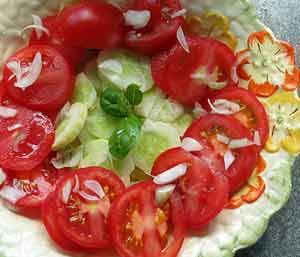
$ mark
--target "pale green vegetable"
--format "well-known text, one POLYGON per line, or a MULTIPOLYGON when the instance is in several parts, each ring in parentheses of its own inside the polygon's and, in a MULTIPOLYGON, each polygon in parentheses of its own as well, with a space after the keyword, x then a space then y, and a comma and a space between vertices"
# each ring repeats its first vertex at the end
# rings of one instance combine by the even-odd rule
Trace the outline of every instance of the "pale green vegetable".
POLYGON ((88 128, 86 124, 85 125, 81 131, 78 137, 79 140, 81 144, 84 144, 90 141, 98 139, 98 138, 94 136, 90 133, 88 128))
POLYGON ((145 93, 144 93, 142 102, 137 106, 135 108, 136 113, 141 116, 155 121, 172 122, 174 121, 184 113, 184 107, 172 100, 167 98, 161 90, 157 88, 155 88, 145 93))
POLYGON ((89 62, 88 62, 84 69, 84 72, 90 81, 91 81, 97 92, 98 93, 100 94, 102 92, 104 85, 104 84, 100 79, 98 75, 98 73, 97 60, 95 59, 89 62))
POLYGON ((130 84, 139 85, 141 91, 144 92, 152 88, 153 83, 150 66, 150 62, 149 58, 134 54, 130 51, 122 49, 115 49, 101 52, 98 57, 98 73, 101 80, 105 83, 114 85, 125 91, 130 84))
POLYGON ((80 162, 80 166, 81 168, 85 167, 94 166, 100 166, 106 161, 107 161, 110 155, 109 153, 108 140, 100 139, 96 139, 98 140, 94 140, 90 141, 83 145, 83 156, 80 162))
POLYGON ((141 131, 137 145, 134 148, 132 152, 135 163, 137 167, 143 171, 148 174, 151 170, 154 161, 161 153, 170 148, 180 145, 180 136, 175 128, 170 124, 151 120, 147 119, 144 123, 141 131))
POLYGON ((92 109, 95 105, 97 100, 97 93, 92 83, 84 73, 79 73, 76 78, 75 89, 73 94, 72 101, 74 103, 78 102, 86 105, 88 109, 92 109))
POLYGON ((83 147, 81 146, 74 146, 71 144, 65 148, 58 152, 57 151, 56 157, 51 160, 51 162, 55 168, 59 169, 66 168, 74 168, 78 167, 81 160, 83 156, 83 147))
POLYGON ((108 114, 105 113, 97 103, 97 107, 93 110, 89 112, 86 122, 85 126, 90 135, 99 139, 108 139, 116 128, 117 128, 120 122, 120 119, 113 117, 108 114))
POLYGON ((69 144, 73 142, 80 133, 82 129, 84 126, 87 116, 87 106, 81 103, 73 103, 70 108, 58 124, 55 133, 55 141, 52 147, 53 150, 58 150, 62 149, 69 144))
POLYGON ((174 127, 175 127, 180 135, 183 135, 190 125, 192 124, 193 120, 193 116, 190 114, 186 113, 173 122, 174 127))

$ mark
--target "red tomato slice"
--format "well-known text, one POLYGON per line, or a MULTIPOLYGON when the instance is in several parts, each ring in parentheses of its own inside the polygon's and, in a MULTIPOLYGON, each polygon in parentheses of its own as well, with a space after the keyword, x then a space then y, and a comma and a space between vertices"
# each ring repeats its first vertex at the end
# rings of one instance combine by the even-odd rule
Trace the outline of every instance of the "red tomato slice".
POLYGON ((1 187, 0 192, 1 196, 5 201, 9 208, 15 211, 23 214, 27 216, 36 216, 40 214, 40 208, 42 204, 47 197, 49 193, 53 191, 57 182, 63 171, 56 170, 53 166, 46 162, 37 167, 30 171, 10 171, 6 172, 7 177, 4 183, 1 187))
POLYGON ((58 50, 51 46, 47 45, 36 45, 24 48, 8 59, 7 63, 14 61, 21 62, 21 67, 29 67, 35 56, 39 52, 42 56, 42 71, 36 82, 32 85, 23 90, 15 86, 16 81, 16 77, 10 77, 13 75, 6 63, 4 70, 4 77, 3 81, 6 87, 8 94, 16 101, 28 107, 42 111, 52 111, 60 108, 71 98, 74 88, 75 78, 73 70, 68 62, 58 50))
POLYGON ((178 29, 183 22, 183 17, 172 18, 171 15, 182 9, 179 0, 160 0, 162 1, 154 0, 137 0, 127 9, 132 10, 149 10, 151 14, 150 22, 148 24, 145 28, 139 29, 130 28, 126 35, 125 42, 128 47, 145 54, 154 54, 162 50, 168 49, 176 40, 176 33, 178 29))
MULTIPOLYGON (((195 121, 188 129, 185 133, 183 137, 192 137, 204 145, 209 144, 215 149, 215 151, 223 156, 228 149, 227 145, 220 142, 216 139, 217 134, 221 134, 231 139, 241 139, 245 138, 249 140, 253 140, 253 138, 250 131, 237 120, 233 117, 225 115, 213 114, 209 114, 195 121)), ((233 162, 224 173, 228 179, 231 193, 235 192, 245 185, 255 168, 258 158, 258 148, 254 145, 238 148, 231 150, 235 158, 233 162)))
POLYGON ((188 227, 196 229, 208 224, 224 207, 227 203, 229 198, 229 186, 226 177, 221 173, 212 171, 204 160, 195 156, 181 148, 173 148, 161 154, 156 160, 153 166, 152 175, 157 175, 179 164, 184 163, 189 165, 188 171, 184 177, 181 177, 177 183, 177 187, 182 196, 186 219, 188 227))
POLYGON ((61 231, 59 226, 57 224, 57 219, 55 206, 54 201, 55 203, 55 195, 54 193, 50 193, 47 198, 44 202, 42 206, 42 219, 46 229, 48 233, 51 238, 58 246, 64 250, 69 251, 77 251, 82 250, 80 246, 74 243, 66 237, 64 235, 61 231))
POLYGON ((39 112, 35 112, 15 104, 1 104, 4 106, 16 111, 16 116, 8 118, 0 117, 0 132, 1 136, 0 141, 0 166, 7 169, 23 171, 29 171, 41 164, 51 151, 51 147, 54 141, 54 128, 48 117, 39 112))
POLYGON ((80 169, 75 171, 70 174, 66 175, 57 187, 55 204, 57 211, 57 223, 65 237, 77 244, 85 248, 106 248, 110 246, 111 242, 106 223, 106 220, 111 204, 118 195, 126 188, 120 178, 111 171, 97 167, 92 167, 90 168, 80 169), (104 198, 101 195, 102 188, 105 194, 104 198))
POLYGON ((135 184, 130 187, 118 197, 112 205, 109 217, 109 226, 112 239, 115 248, 119 255, 123 257, 176 257, 180 249, 184 239, 185 233, 185 221, 182 203, 179 195, 175 191, 168 201, 161 206, 158 206, 155 199, 155 191, 157 187, 152 181, 135 184))
POLYGON ((223 83, 227 86, 233 86, 235 84, 231 77, 231 70, 235 62, 236 58, 231 49, 223 43, 211 38, 188 38, 187 41, 189 46, 190 52, 189 54, 183 49, 181 45, 177 44, 169 51, 158 55, 153 58, 151 66, 153 76, 155 84, 161 88, 166 93, 175 100, 184 105, 192 107, 198 102, 203 101, 211 91, 208 86, 208 84, 219 82, 223 83), (195 78, 192 77, 197 75, 201 77, 195 78), (214 73, 218 77, 213 77, 214 73))
MULTIPOLYGON (((214 93, 208 97, 213 104, 216 99, 223 99, 231 101, 237 103, 241 106, 241 111, 237 112, 233 116, 241 122, 245 126, 253 132, 253 131, 257 130, 260 134, 262 149, 265 144, 268 138, 269 134, 269 126, 268 117, 264 107, 261 102, 257 99, 255 95, 249 91, 245 89, 237 87, 232 87, 234 88, 229 88, 222 90, 214 92, 214 93)), ((206 101, 203 106, 209 111, 212 111, 209 105, 206 101)))
POLYGON ((86 52, 83 48, 68 46, 64 45, 63 38, 59 35, 58 30, 60 26, 57 16, 48 16, 44 18, 43 17, 42 23, 43 21, 43 26, 48 29, 49 33, 49 34, 43 32, 42 36, 39 39, 34 29, 31 35, 29 45, 35 45, 46 44, 54 46, 57 49, 66 57, 73 66, 75 70, 79 65, 80 65, 85 56, 86 52))
POLYGON ((74 46, 83 48, 102 49, 118 47, 122 43, 124 34, 124 18, 122 12, 117 8, 112 5, 99 1, 84 1, 84 2, 65 8, 59 16, 60 33, 66 45, 74 46))

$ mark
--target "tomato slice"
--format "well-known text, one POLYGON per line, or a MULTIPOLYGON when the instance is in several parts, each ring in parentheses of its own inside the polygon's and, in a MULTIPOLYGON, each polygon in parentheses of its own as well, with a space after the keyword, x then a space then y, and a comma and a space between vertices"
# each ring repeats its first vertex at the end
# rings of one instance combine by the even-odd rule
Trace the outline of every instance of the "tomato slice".
POLYGON ((230 48, 224 44, 211 38, 188 38, 187 41, 191 53, 188 53, 183 49, 181 45, 177 44, 170 50, 154 57, 151 64, 152 73, 155 84, 161 88, 165 93, 175 100, 182 104, 190 107, 194 107, 195 103, 203 101, 208 95, 215 86, 234 86, 235 84, 231 77, 231 70, 235 62, 236 57, 230 48))
POLYGON ((21 106, 6 102, 1 105, 16 111, 16 115, 9 118, 0 117, 0 132, 1 136, 0 141, 0 166, 6 169, 25 171, 29 171, 41 164, 51 151, 51 147, 54 141, 54 128, 49 118, 42 114, 43 113, 33 111, 21 106))
POLYGON ((161 154, 156 160, 153 166, 152 175, 157 175, 179 164, 183 163, 188 164, 189 167, 185 176, 180 178, 177 182, 177 187, 182 197, 185 214, 188 227, 195 229, 200 228, 207 224, 221 211, 227 203, 229 198, 229 187, 227 179, 222 173, 212 171, 204 160, 180 148, 173 148, 161 154))
POLYGON ((33 30, 33 31, 30 38, 29 45, 37 45, 44 44, 51 45, 57 49, 67 58, 70 63, 74 68, 75 69, 79 66, 84 58, 86 53, 85 49, 77 47, 67 46, 64 44, 63 39, 60 35, 58 31, 58 29, 60 25, 58 21, 58 16, 48 16, 44 18, 43 17, 42 23, 43 21, 43 26, 48 29, 49 34, 43 32, 42 36, 39 38, 37 35, 35 30, 33 30))
POLYGON ((98 167, 92 167, 90 168, 78 169, 69 174, 64 177, 57 187, 55 204, 57 211, 57 223, 65 237, 77 244, 85 248, 108 248, 111 244, 107 226, 107 219, 111 204, 118 195, 126 188, 120 178, 111 171, 98 167))
POLYGON ((182 9, 179 0, 160 0, 162 1, 154 0, 136 0, 132 5, 127 8, 130 10, 149 10, 151 13, 151 17, 149 22, 145 28, 137 29, 130 27, 126 35, 125 40, 125 44, 130 48, 134 49, 134 50, 144 54, 154 54, 162 50, 168 49, 176 40, 176 33, 178 29, 183 22, 183 17, 172 18, 172 14, 173 14, 182 9))
POLYGON ((225 136, 232 140, 239 139, 248 139, 250 142, 253 138, 250 131, 237 120, 231 116, 216 114, 209 114, 193 122, 184 135, 184 137, 191 137, 198 141, 204 145, 208 144, 214 148, 216 152, 223 156, 229 150, 233 153, 234 159, 230 166, 224 172, 224 174, 228 179, 230 187, 230 192, 233 193, 240 189, 247 181, 255 168, 258 158, 259 151, 256 145, 252 145, 244 147, 232 149, 229 149, 227 145, 221 142, 216 138, 218 134, 225 136))
POLYGON ((119 255, 123 257, 176 257, 180 249, 184 239, 185 233, 185 220, 181 198, 176 191, 172 195, 163 205, 158 206, 155 199, 155 191, 157 186, 151 181, 136 184, 130 187, 118 197, 112 205, 109 217, 109 226, 112 239, 115 248, 119 255))
POLYGON ((63 171, 56 170, 54 167, 47 162, 44 163, 33 169, 29 171, 6 171, 7 177, 0 190, 1 197, 3 198, 7 206, 11 209, 17 212, 27 216, 38 216, 40 213, 40 209, 42 204, 47 197, 50 192, 54 191, 57 181, 63 173, 63 171))
POLYGON ((64 40, 64 44, 89 49, 87 48, 95 49, 102 49, 118 47, 122 43, 124 34, 124 18, 122 12, 117 7, 100 1, 85 1, 65 8, 60 14, 59 17, 59 28, 61 36, 64 40))
MULTIPOLYGON (((264 107, 261 102, 257 99, 255 95, 249 91, 245 89, 237 87, 233 87, 214 92, 214 93, 209 96, 209 98, 212 103, 219 99, 223 99, 228 100, 232 102, 239 103, 241 110, 232 116, 237 119, 245 126, 253 132, 256 130, 259 132, 261 141, 261 147, 263 148, 268 138, 269 132, 269 123, 267 114, 264 107)), ((206 101, 203 106, 209 111, 212 111, 209 105, 206 101)))
POLYGON ((77 251, 81 250, 81 247, 70 240, 66 237, 64 235, 61 231, 60 228, 57 223, 57 219, 55 206, 54 201, 55 203, 55 193, 53 192, 48 195, 42 206, 42 220, 45 227, 48 233, 51 238, 58 246, 64 250, 74 252, 72 251, 77 251))
POLYGON ((30 108, 42 111, 50 111, 59 109, 69 100, 73 92, 75 81, 75 77, 74 72, 70 65, 63 55, 55 48, 49 45, 34 45, 22 49, 19 51, 8 60, 4 68, 4 76, 3 83, 4 83, 8 93, 14 100, 30 108), (15 86, 16 82, 16 77, 12 77, 12 72, 8 67, 8 63, 15 61, 21 63, 21 67, 25 69, 25 68, 29 67, 37 53, 42 54, 42 70, 37 80, 30 86, 25 89, 24 90, 15 86))

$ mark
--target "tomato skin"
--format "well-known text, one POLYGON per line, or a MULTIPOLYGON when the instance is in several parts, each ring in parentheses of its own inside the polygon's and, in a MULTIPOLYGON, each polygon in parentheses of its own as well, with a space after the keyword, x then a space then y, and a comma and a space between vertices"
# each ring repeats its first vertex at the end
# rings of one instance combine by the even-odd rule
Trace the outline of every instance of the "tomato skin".
POLYGON ((222 173, 213 171, 210 168, 204 160, 180 148, 173 148, 161 154, 156 160, 152 169, 152 175, 156 176, 165 171, 181 163, 187 163, 189 166, 187 173, 176 182, 178 190, 182 197, 186 220, 188 228, 195 229, 199 229, 206 225, 221 211, 227 203, 229 198, 229 186, 227 178, 222 173))
POLYGON ((26 63, 31 62, 37 52, 41 52, 42 56, 43 65, 41 73, 38 79, 35 83, 24 90, 15 87, 16 78, 10 79, 12 73, 8 68, 5 64, 4 73, 4 79, 3 79, 7 92, 11 98, 17 102, 30 108, 41 111, 45 111, 47 112, 57 110, 63 106, 71 97, 73 92, 75 81, 75 76, 74 71, 67 60, 64 57, 57 49, 49 45, 33 45, 19 50, 16 54, 9 58, 8 63, 12 61, 21 61, 21 63, 26 63))
POLYGON ((144 28, 137 30, 130 29, 127 33, 125 38, 125 42, 126 46, 144 54, 152 55, 161 51, 169 48, 172 44, 176 42, 176 32, 183 22, 183 17, 170 18, 170 15, 182 9, 179 0, 164 0, 160 1, 142 0, 137 0, 128 9, 133 10, 150 10, 151 14, 151 18, 149 24, 144 28), (166 7, 171 10, 168 12, 163 12, 166 7), (140 32, 141 36, 138 36, 140 32))
MULTIPOLYGON (((245 89, 237 87, 231 87, 218 91, 217 91, 210 95, 209 98, 212 103, 218 99, 225 99, 230 101, 237 102, 236 101, 247 106, 251 110, 255 116, 256 120, 256 130, 259 131, 260 136, 261 140, 261 149, 265 144, 269 135, 269 125, 268 116, 264 107, 260 101, 256 97, 253 93, 245 89)), ((205 101, 203 105, 207 111, 212 111, 208 103, 205 101)), ((232 116, 235 117, 235 115, 232 116)))
MULTIPOLYGON (((55 205, 57 217, 57 223, 60 228, 64 236, 76 244, 87 249, 102 249, 110 247, 111 245, 110 237, 106 223, 106 215, 109 211, 109 208, 112 200, 110 193, 103 198, 96 201, 87 200, 78 194, 83 190, 84 181, 91 180, 98 181, 103 187, 108 186, 113 194, 113 198, 124 192, 125 186, 119 177, 113 173, 113 172, 100 167, 90 167, 73 171, 65 176, 64 177, 57 186, 55 193, 55 205), (67 182, 71 180, 72 186, 72 191, 76 186, 75 176, 78 176, 80 188, 78 192, 71 191, 71 194, 68 202, 64 204, 62 196, 64 188, 67 182), (85 218, 82 223, 77 223, 77 221, 71 221, 71 218, 78 214, 81 210, 84 214, 85 218), (107 200, 109 201, 107 206, 107 200)), ((85 191, 89 190, 85 187, 84 187, 85 191)))
MULTIPOLYGON (((210 114, 195 120, 185 133, 183 137, 191 137, 205 145, 211 143, 199 133, 209 131, 215 128, 216 126, 224 130, 226 136, 232 139, 237 139, 246 138, 250 140, 254 140, 249 130, 233 117, 226 115, 214 114, 210 114)), ((259 149, 254 145, 250 146, 236 149, 233 149, 236 158, 229 168, 223 173, 228 179, 230 187, 230 192, 233 193, 239 190, 247 181, 255 168, 258 158, 259 153, 259 149)))
POLYGON ((63 39, 59 34, 58 29, 61 26, 58 22, 58 16, 48 16, 44 18, 43 17, 42 23, 43 21, 43 26, 48 29, 50 35, 46 34, 48 33, 43 33, 41 38, 38 38, 36 33, 34 29, 32 33, 31 32, 30 42, 29 40, 29 45, 38 45, 42 44, 51 45, 61 52, 74 68, 75 70, 80 65, 86 53, 85 49, 77 47, 67 46, 64 44, 63 39))
POLYGON ((186 52, 178 42, 172 49, 164 53, 159 54, 152 59, 151 68, 155 84, 161 88, 165 93, 175 100, 184 105, 190 107, 194 107, 195 103, 203 101, 212 91, 205 83, 192 78, 192 76, 200 68, 206 67, 211 74, 215 68, 218 68, 222 76, 221 81, 227 81, 227 87, 236 85, 231 76, 231 70, 235 62, 236 58, 234 54, 230 48, 224 44, 211 38, 205 38, 196 37, 192 38, 187 38, 187 42, 191 53, 186 52))
POLYGON ((59 16, 60 30, 60 34, 66 45, 74 46, 84 48, 99 49, 114 48, 120 46, 123 40, 124 32, 124 18, 122 12, 117 8, 112 5, 103 2, 91 1, 87 1, 73 5, 64 9, 59 16))
POLYGON ((186 229, 183 208, 181 198, 177 192, 173 193, 169 200, 171 208, 171 221, 173 225, 173 231, 172 235, 174 239, 171 245, 163 250, 161 249, 162 245, 157 242, 157 233, 155 227, 153 213, 157 207, 155 200, 155 189, 158 187, 151 181, 147 181, 136 184, 126 189, 114 202, 111 208, 108 222, 114 247, 118 254, 123 257, 149 257, 153 256, 160 257, 176 257, 180 249, 184 239, 186 229), (129 204, 137 202, 142 205, 139 209, 143 217, 142 223, 145 224, 145 229, 143 237, 144 242, 143 246, 146 246, 135 250, 130 247, 124 240, 122 233, 124 232, 123 226, 126 218, 126 211, 129 205, 129 204))
POLYGON ((1 136, 0 141, 0 166, 8 170, 25 171, 29 171, 33 169, 43 162, 51 151, 51 147, 54 141, 54 128, 49 118, 41 113, 33 111, 15 104, 7 103, 4 106, 17 110, 16 116, 11 118, 0 118, 0 132, 1 136), (18 128, 11 130, 9 128, 16 125, 20 125, 18 128))

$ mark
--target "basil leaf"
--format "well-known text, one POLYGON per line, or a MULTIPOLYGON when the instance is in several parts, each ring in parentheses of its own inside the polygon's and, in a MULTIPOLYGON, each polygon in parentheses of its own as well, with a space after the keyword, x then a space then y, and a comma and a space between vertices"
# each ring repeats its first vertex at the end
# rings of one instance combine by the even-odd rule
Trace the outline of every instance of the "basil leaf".
POLYGON ((131 115, 123 119, 119 127, 114 131, 109 140, 109 149, 112 156, 118 159, 124 159, 135 145, 136 145, 140 132, 141 128, 141 120, 137 117, 133 115, 131 115))
POLYGON ((127 99, 122 91, 118 89, 112 88, 106 88, 102 93, 101 95, 100 102, 102 110, 107 113, 115 117, 127 117, 130 109, 130 105, 127 99))
POLYGON ((143 96, 143 94, 138 85, 134 84, 130 84, 126 90, 125 95, 131 105, 138 105, 142 102, 143 96))

